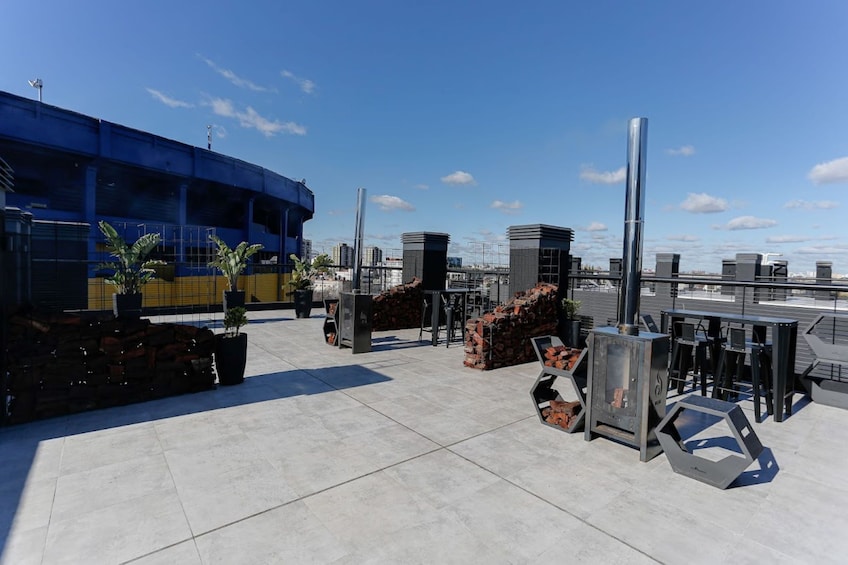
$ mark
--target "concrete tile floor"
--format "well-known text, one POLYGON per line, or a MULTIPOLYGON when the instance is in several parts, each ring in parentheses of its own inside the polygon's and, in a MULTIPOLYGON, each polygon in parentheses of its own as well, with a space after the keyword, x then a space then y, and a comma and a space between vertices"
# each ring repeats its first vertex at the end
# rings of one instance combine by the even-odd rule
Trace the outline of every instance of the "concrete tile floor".
MULTIPOLYGON (((375 333, 373 352, 359 355, 322 344, 320 318, 293 320, 290 310, 251 313, 248 377, 244 385, 0 429, 4 481, 0 485, 0 527, 3 564, 105 563, 178 564, 223 563, 530 563, 550 561, 582 563, 844 563, 848 545, 848 483, 845 479, 848 412, 798 400, 795 414, 780 425, 770 420, 753 425, 774 463, 764 470, 757 462, 726 492, 673 473, 664 456, 640 464, 637 451, 600 438, 591 442, 540 425, 528 392, 540 369, 534 363, 484 373, 462 367, 462 345, 435 348, 417 341, 418 330, 375 333)), ((170 317, 184 323, 220 325, 219 315, 170 317)), ((724 436, 721 426, 702 427, 698 439, 724 436)), ((751 402, 739 403, 753 421, 751 402)))

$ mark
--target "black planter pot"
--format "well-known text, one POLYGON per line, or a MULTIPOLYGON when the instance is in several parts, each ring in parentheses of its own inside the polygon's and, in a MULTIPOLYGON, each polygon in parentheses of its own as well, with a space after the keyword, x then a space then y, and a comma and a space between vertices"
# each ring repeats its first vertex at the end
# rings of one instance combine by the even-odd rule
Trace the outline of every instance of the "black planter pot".
POLYGON ((244 332, 236 336, 227 336, 223 334, 216 335, 215 349, 214 353, 215 363, 219 384, 225 386, 241 384, 244 380, 247 351, 247 336, 244 332))
POLYGON ((295 290, 293 294, 294 300, 294 305, 295 313, 297 318, 310 318, 313 299, 313 289, 308 290, 295 290))
POLYGON ((236 307, 245 307, 245 291, 237 291, 223 291, 223 310, 225 313, 228 309, 236 307))
POLYGON ((560 317, 559 322, 559 336, 566 347, 574 347, 581 348, 580 339, 580 320, 573 320, 569 318, 560 317))
POLYGON ((127 319, 136 319, 140 318, 142 309, 142 293, 136 293, 134 294, 113 294, 113 313, 116 318, 127 319))

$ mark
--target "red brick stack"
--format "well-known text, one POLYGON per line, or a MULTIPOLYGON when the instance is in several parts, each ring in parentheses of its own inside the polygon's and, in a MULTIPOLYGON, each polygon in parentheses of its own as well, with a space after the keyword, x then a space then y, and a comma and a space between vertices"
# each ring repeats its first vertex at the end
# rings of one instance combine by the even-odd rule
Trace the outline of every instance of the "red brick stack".
POLYGON ((147 320, 117 320, 111 317, 86 319, 79 316, 60 313, 29 313, 11 316, 7 352, 8 388, 11 399, 9 420, 13 423, 103 407, 113 406, 212 388, 216 379, 212 363, 215 336, 208 328, 171 324, 152 324, 147 320))
POLYGON ((553 368, 571 371, 578 359, 582 351, 581 349, 572 348, 562 345, 552 346, 546 348, 544 354, 544 365, 553 368))
POLYGON ((423 301, 423 292, 421 286, 421 279, 414 277, 411 282, 391 288, 374 297, 372 304, 372 331, 381 331, 421 327, 421 313, 423 301))
POLYGON ((557 286, 546 283, 540 283, 531 289, 517 294, 511 301, 480 317, 469 320, 465 329, 465 366, 485 370, 520 364, 536 360, 535 354, 530 338, 555 334, 557 327, 557 286))
POLYGON ((569 402, 556 400, 551 400, 549 407, 542 409, 542 416, 546 422, 553 425, 557 425, 565 429, 569 429, 580 412, 581 406, 580 401, 573 401, 569 402))

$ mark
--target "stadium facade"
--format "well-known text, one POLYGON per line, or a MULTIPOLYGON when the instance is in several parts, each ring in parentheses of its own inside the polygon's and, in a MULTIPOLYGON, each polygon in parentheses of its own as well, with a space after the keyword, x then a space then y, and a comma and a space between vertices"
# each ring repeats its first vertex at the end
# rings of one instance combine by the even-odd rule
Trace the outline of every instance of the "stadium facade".
POLYGON ((253 301, 285 300, 283 265, 290 253, 302 254, 303 225, 314 213, 314 193, 303 184, 256 165, 208 150, 0 91, 0 155, 14 172, 14 191, 6 194, 6 206, 20 209, 18 216, 32 214, 32 281, 34 302, 52 292, 43 285, 64 285, 54 289, 58 308, 106 309, 113 289, 104 286, 94 266, 105 258, 97 222, 104 219, 120 230, 128 241, 153 230, 162 234, 162 244, 155 253, 169 264, 145 291, 145 307, 219 303, 223 281, 206 267, 212 247, 207 236, 213 232, 232 246, 241 241, 264 244, 256 264, 243 282, 253 301), (77 260, 83 263, 83 290, 66 285, 80 277, 77 260))

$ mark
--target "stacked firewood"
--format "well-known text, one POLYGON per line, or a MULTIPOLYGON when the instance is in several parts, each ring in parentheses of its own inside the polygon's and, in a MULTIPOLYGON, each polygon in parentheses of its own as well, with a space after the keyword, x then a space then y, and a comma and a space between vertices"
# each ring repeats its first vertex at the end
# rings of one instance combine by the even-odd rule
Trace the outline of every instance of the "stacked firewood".
POLYGON ((421 279, 415 277, 411 282, 391 288, 374 297, 372 304, 372 331, 380 331, 413 328, 420 328, 423 299, 423 292, 421 286, 421 279))
POLYGON ((558 400, 551 400, 549 406, 542 409, 541 413, 544 420, 549 424, 559 426, 565 429, 570 428, 576 419, 581 409, 581 403, 578 401, 572 401, 570 402, 558 400))
POLYGON ((544 353, 544 365, 550 367, 563 370, 571 371, 578 360, 582 350, 575 348, 571 348, 561 345, 547 347, 544 353))
POLYGON ((9 378, 7 390, 10 401, 8 408, 9 421, 13 423, 103 407, 119 405, 172 395, 212 388, 216 379, 212 364, 214 335, 208 328, 171 324, 152 324, 147 320, 117 320, 111 317, 88 318, 62 313, 28 313, 11 316, 6 355, 9 378))
POLYGON ((520 364, 535 360, 535 354, 530 338, 547 335, 555 334, 557 327, 557 286, 546 283, 540 283, 531 289, 517 293, 513 299, 502 306, 496 307, 494 311, 484 313, 482 317, 469 320, 465 328, 465 366, 485 370, 520 364))

